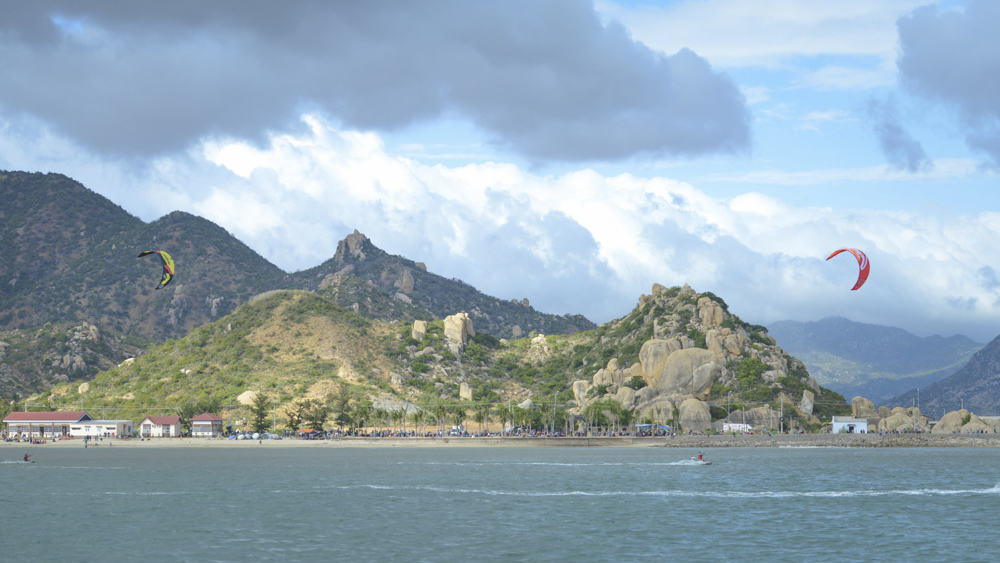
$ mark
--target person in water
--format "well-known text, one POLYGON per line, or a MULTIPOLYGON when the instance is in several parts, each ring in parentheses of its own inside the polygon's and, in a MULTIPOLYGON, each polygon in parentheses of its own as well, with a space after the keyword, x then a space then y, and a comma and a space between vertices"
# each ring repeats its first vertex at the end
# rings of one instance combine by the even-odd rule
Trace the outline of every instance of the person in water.
POLYGON ((703 454, 701 453, 699 453, 697 457, 698 461, 703 461, 703 454))
POLYGON ((23 461, 25 462, 29 462, 30 460, 30 455, 27 453, 25 453, 23 457, 23 461))

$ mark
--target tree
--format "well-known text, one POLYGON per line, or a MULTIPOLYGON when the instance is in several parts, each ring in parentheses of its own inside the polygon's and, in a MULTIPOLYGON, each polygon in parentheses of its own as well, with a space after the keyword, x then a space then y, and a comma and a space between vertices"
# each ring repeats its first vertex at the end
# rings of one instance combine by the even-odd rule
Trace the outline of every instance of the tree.
POLYGON ((304 422, 312 429, 316 432, 322 432, 329 415, 329 407, 325 402, 314 399, 311 399, 304 402, 305 404, 304 422))
POLYGON ((270 426, 268 419, 269 412, 272 405, 269 399, 262 392, 258 391, 255 396, 250 406, 251 427, 255 433, 264 433, 270 426))
POLYGON ((288 427, 292 432, 296 432, 301 428, 304 421, 307 406, 304 401, 294 404, 294 407, 287 411, 288 413, 288 427))
POLYGON ((177 414, 180 418, 182 433, 187 434, 191 433, 191 419, 196 416, 203 413, 215 413, 219 411, 221 407, 221 401, 217 398, 210 397, 201 399, 197 402, 187 403, 183 405, 176 410, 177 414))

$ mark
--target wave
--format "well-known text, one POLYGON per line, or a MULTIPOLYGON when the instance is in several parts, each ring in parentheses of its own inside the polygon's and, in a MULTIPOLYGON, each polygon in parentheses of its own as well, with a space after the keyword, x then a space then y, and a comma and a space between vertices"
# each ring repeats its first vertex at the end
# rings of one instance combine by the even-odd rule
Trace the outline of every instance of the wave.
POLYGON ((364 489, 394 491, 420 491, 450 494, 496 496, 541 497, 568 497, 572 496, 589 497, 670 497, 724 499, 743 499, 766 498, 770 499, 879 497, 894 496, 942 496, 965 495, 1000 495, 1000 484, 984 489, 936 489, 932 488, 910 489, 868 489, 833 491, 698 491, 672 490, 626 491, 618 490, 592 491, 578 490, 548 491, 528 491, 506 490, 420 485, 395 485, 364 484, 337 486, 338 489, 364 489))

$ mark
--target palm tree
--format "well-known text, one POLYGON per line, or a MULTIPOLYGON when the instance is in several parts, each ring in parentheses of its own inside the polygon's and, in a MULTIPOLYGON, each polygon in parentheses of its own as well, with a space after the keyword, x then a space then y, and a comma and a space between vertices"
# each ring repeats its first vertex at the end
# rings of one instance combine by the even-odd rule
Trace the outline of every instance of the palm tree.
POLYGON ((497 417, 501 424, 501 433, 505 432, 506 427, 507 423, 511 421, 511 413, 509 409, 506 405, 496 405, 495 412, 497 417))

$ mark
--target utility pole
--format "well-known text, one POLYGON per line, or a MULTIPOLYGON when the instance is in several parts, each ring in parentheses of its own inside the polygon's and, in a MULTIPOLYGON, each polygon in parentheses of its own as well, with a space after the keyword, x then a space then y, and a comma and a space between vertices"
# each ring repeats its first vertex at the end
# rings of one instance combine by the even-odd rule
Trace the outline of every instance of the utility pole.
POLYGON ((780 395, 780 409, 779 413, 780 423, 779 434, 783 434, 783 395, 780 395))

